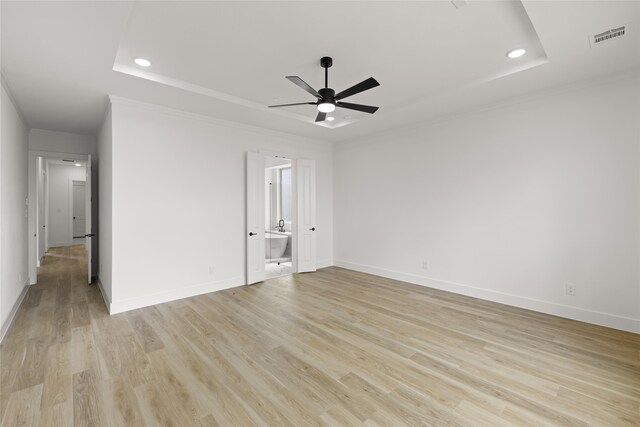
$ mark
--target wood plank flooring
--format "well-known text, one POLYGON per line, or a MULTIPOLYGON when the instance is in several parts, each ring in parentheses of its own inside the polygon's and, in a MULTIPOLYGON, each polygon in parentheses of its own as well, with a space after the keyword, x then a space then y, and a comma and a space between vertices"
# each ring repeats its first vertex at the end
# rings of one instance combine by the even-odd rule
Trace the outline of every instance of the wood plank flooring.
POLYGON ((40 269, 39 284, 31 287, 0 349, 0 417, 2 425, 101 426, 390 426, 438 425, 495 426, 509 425, 640 426, 640 336, 336 268, 271 280, 251 287, 241 287, 109 316, 96 286, 86 286, 83 249, 79 246, 55 249, 40 269))

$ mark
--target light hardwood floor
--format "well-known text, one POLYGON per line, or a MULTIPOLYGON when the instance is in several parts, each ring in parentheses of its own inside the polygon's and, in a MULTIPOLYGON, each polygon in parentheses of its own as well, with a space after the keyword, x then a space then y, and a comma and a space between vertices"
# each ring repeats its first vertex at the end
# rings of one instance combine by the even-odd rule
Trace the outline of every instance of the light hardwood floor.
POLYGON ((272 280, 256 286, 237 288, 109 316, 96 286, 86 286, 82 247, 55 249, 40 271, 39 284, 31 288, 0 349, 1 367, 0 403, 2 426, 23 425, 84 426, 96 425, 227 426, 285 426, 328 425, 351 426, 458 425, 481 426, 520 425, 567 425, 640 426, 640 336, 336 268, 272 280))

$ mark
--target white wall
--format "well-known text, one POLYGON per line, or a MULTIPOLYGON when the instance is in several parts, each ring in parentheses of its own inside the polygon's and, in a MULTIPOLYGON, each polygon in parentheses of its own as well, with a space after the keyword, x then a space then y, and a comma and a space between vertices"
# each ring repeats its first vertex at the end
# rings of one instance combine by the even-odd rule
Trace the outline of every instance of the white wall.
MULTIPOLYGON (((60 158, 70 154, 74 154, 73 159, 85 158, 88 154, 92 156, 92 194, 93 198, 92 209, 93 224, 97 224, 98 208, 97 198, 98 186, 98 170, 99 162, 97 152, 97 142, 95 136, 45 130, 41 129, 30 129, 29 134, 29 200, 32 207, 29 211, 29 236, 36 234, 37 220, 37 183, 38 179, 37 168, 37 155, 52 158, 60 158)), ((29 266, 31 283, 36 283, 37 240, 29 238, 29 266)), ((99 235, 92 239, 93 274, 97 274, 99 254, 98 245, 99 235)), ((95 226, 93 231, 97 234, 97 230, 95 226)))
POLYGON ((93 222, 93 227, 98 230, 99 238, 99 250, 100 256, 98 274, 100 285, 107 304, 112 300, 111 285, 112 257, 112 155, 112 115, 110 106, 98 136, 98 155, 100 159, 100 166, 98 176, 99 185, 98 196, 98 202, 99 208, 98 221, 93 222))
POLYGON ((321 141, 313 141, 232 123, 198 117, 162 108, 116 100, 112 107, 113 132, 112 161, 113 208, 112 213, 112 312, 238 285, 245 283, 245 172, 246 152, 264 149, 296 154, 317 160, 318 237, 318 260, 321 265, 331 265, 333 256, 332 145, 321 141))
POLYGON ((395 131, 335 147, 335 264, 353 269, 623 329, 640 331, 640 80, 634 77, 614 80, 439 123, 395 131), (566 284, 577 285, 577 296, 566 295, 566 284))
POLYGON ((72 164, 67 165, 52 163, 48 163, 47 168, 48 210, 47 214, 48 218, 47 222, 48 242, 48 247, 64 246, 73 244, 72 227, 71 219, 73 214, 71 205, 72 199, 72 194, 71 185, 72 181, 85 181, 86 177, 86 170, 84 166, 77 167, 72 164))
POLYGON ((83 154, 90 154, 93 156, 97 156, 97 144, 95 136, 53 131, 40 129, 31 129, 29 132, 29 150, 36 151, 43 151, 60 153, 83 154))
POLYGON ((28 283, 28 273, 27 222, 25 201, 27 197, 27 130, 9 96, 5 89, 3 80, 0 103, 1 126, 0 141, 0 339, 3 337, 26 291, 28 283))

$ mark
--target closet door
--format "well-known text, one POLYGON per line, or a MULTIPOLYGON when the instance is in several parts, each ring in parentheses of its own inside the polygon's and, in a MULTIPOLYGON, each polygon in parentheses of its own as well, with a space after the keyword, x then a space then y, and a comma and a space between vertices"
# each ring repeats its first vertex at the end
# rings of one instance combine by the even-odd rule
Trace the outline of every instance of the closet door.
POLYGON ((298 159, 296 162, 296 175, 297 223, 297 272, 305 272, 316 271, 317 260, 316 257, 316 189, 315 160, 298 159))

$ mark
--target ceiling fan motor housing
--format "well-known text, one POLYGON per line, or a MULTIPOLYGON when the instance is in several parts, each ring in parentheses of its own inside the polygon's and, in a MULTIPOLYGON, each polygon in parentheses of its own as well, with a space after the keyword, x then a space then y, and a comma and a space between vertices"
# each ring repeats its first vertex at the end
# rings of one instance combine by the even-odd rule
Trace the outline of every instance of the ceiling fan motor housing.
POLYGON ((335 103, 336 103, 334 99, 335 95, 335 91, 333 89, 329 88, 322 88, 318 90, 318 93, 321 97, 320 103, 331 103, 335 105, 335 103))

